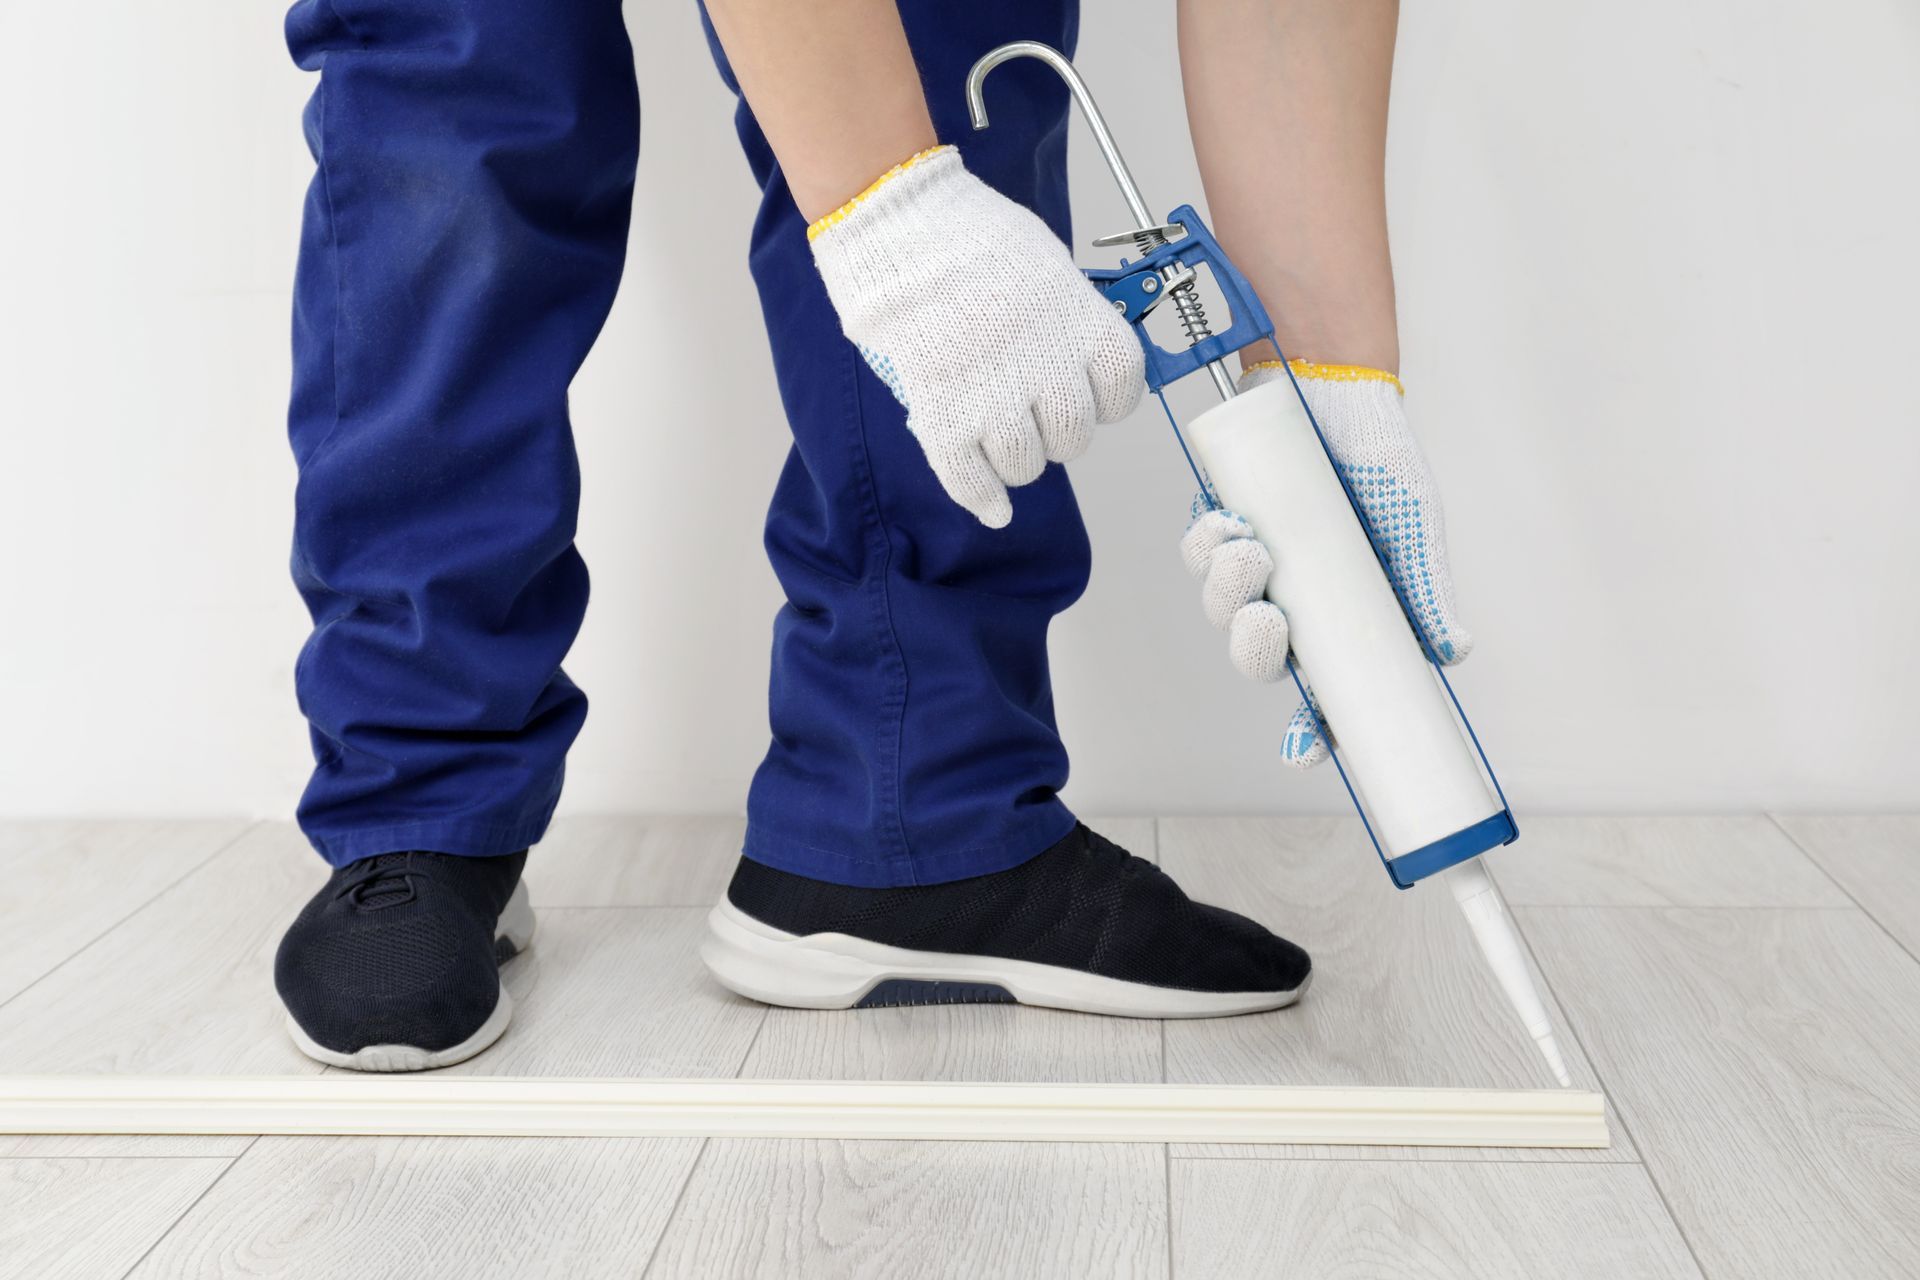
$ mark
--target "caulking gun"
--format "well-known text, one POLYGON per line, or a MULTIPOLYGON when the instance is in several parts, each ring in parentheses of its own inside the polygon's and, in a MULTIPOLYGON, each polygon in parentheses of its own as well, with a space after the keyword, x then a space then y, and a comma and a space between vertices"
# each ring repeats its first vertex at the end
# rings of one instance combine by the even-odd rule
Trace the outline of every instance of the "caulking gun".
POLYGON ((1191 206, 1179 206, 1162 222, 1155 221, 1080 75, 1059 51, 1037 42, 1019 41, 993 49, 972 66, 965 89, 975 130, 989 126, 982 88, 992 68, 1017 57, 1036 57, 1060 74, 1078 104, 1137 224, 1129 231, 1095 240, 1097 246, 1132 244, 1140 258, 1085 273, 1137 332, 1144 350, 1147 383, 1165 405, 1164 386, 1205 367, 1224 402, 1181 426, 1167 415, 1208 506, 1222 505, 1247 518, 1274 560, 1266 596, 1287 615, 1292 645, 1288 666, 1304 699, 1310 679, 1322 733, 1365 828, 1394 885, 1403 889, 1441 872, 1504 992, 1562 1087, 1571 1083, 1509 914, 1479 855, 1517 839, 1517 826, 1489 763, 1442 668, 1391 581, 1384 557, 1291 375, 1238 395, 1225 356, 1275 334, 1267 312, 1191 206), (1231 312, 1231 327, 1214 334, 1197 291, 1197 267, 1205 264, 1231 312), (1178 353, 1159 347, 1141 321, 1170 301, 1188 345, 1178 353))

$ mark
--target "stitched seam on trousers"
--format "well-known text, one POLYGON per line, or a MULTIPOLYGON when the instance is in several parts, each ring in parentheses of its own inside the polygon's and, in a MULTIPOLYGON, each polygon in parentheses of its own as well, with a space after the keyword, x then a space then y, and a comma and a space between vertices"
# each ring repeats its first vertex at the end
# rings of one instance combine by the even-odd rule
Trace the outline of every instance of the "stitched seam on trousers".
POLYGON ((537 816, 510 822, 494 822, 480 819, 458 818, 438 818, 416 819, 377 825, 345 831, 322 838, 336 843, 360 837, 366 834, 401 834, 434 829, 452 829, 495 835, 521 832, 540 826, 543 820, 537 816))
MULTIPOLYGON (((544 818, 513 823, 495 823, 466 819, 429 819, 359 828, 331 835, 307 838, 315 850, 330 861, 329 853, 357 843, 377 840, 380 846, 393 846, 355 854, 339 866, 349 865, 386 852, 403 852, 412 846, 412 838, 427 832, 451 834, 485 840, 493 838, 530 847, 543 838, 551 820, 550 811, 544 818)), ((502 856, 494 855, 452 855, 454 856, 502 856)))
POLYGON ((331 137, 329 80, 323 63, 317 92, 320 100, 320 144, 317 170, 327 208, 328 240, 334 291, 332 306, 330 344, 332 420, 325 433, 307 454, 306 465, 317 464, 343 424, 340 398, 341 318, 345 308, 344 257, 339 219, 333 193, 329 160, 333 150, 331 137))
POLYGON ((882 783, 883 809, 892 826, 897 847, 889 860, 904 869, 911 883, 918 883, 903 817, 904 791, 901 766, 905 713, 910 677, 897 631, 893 623, 887 581, 892 559, 892 541, 880 508, 866 433, 867 427, 860 384, 860 366, 851 342, 844 346, 849 404, 856 430, 857 466, 863 499, 880 544, 881 558, 873 595, 877 622, 888 645, 898 679, 883 698, 880 743, 887 758, 882 783), (886 744, 887 716, 891 717, 892 743, 886 744))
MULTIPOLYGON (((319 103, 319 153, 316 159, 316 174, 325 201, 327 225, 327 245, 333 284, 329 335, 331 423, 296 468, 299 472, 316 465, 341 427, 340 397, 341 317, 344 306, 343 257, 340 245, 340 230, 329 171, 331 151, 329 80, 323 63, 316 92, 319 103)), ((310 653, 322 632, 355 611, 351 609, 316 624, 296 656, 293 673, 297 702, 310 653)), ((301 548, 298 513, 296 509, 292 552, 301 559, 303 570, 325 590, 341 595, 316 572, 301 548)), ((319 731, 329 744, 329 754, 335 763, 344 756, 332 735, 319 731)), ((330 2, 328 6, 351 35, 353 31, 330 2)), ((303 704, 299 711, 312 723, 303 704)))
MULTIPOLYGON (((420 818, 385 822, 318 835, 302 831, 317 850, 323 852, 377 836, 383 839, 402 839, 410 833, 422 831, 449 831, 488 837, 509 837, 529 845, 539 842, 550 826, 565 783, 566 765, 564 758, 536 808, 525 816, 509 821, 459 817, 420 818)), ((327 734, 329 744, 338 741, 327 734)), ((355 860, 368 855, 356 855, 355 860)))
POLYGON ((347 844, 359 839, 400 837, 424 831, 456 831, 488 836, 512 835, 535 830, 543 826, 542 819, 531 818, 509 823, 496 823, 473 819, 422 819, 357 829, 319 837, 322 842, 331 845, 347 844))

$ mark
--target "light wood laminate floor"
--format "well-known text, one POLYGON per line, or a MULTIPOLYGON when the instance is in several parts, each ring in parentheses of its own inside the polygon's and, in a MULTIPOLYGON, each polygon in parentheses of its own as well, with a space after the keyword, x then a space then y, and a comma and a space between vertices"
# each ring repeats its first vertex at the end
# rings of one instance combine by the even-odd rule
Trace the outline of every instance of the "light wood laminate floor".
MULTIPOLYGON (((340 1276, 1190 1277, 1913 1277, 1920 1261, 1920 818, 1749 816, 1532 819, 1519 845, 1492 857, 1553 1002, 1576 1085, 1606 1092, 1615 1146, 1602 1152, 1292 1147, 698 1140, 0 1137, 0 1278, 340 1276)), ((737 819, 563 819, 528 864, 540 933, 505 973, 518 1010, 504 1041, 456 1071, 473 1074, 1418 1085, 1547 1086, 1444 893, 1393 891, 1351 820, 1139 817, 1095 824, 1206 899, 1255 915, 1313 951, 1317 982, 1297 1009, 1244 1018, 1160 1024, 994 1005, 817 1013, 762 1009, 713 985, 696 956, 704 908, 723 888, 743 831, 737 819)), ((200 821, 0 823, 0 1072, 316 1073, 286 1038, 270 980, 274 945, 325 870, 287 824, 200 821)))

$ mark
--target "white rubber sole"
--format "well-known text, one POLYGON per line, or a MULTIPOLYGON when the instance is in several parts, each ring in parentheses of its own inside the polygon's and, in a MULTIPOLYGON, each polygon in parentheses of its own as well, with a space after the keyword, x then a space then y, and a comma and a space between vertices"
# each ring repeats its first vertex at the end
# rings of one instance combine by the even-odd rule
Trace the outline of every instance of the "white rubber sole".
POLYGON ((730 990, 763 1003, 796 1008, 845 1009, 858 1005, 881 984, 889 982, 960 984, 1001 989, 1018 1003, 1114 1016, 1167 1019, 1219 1017, 1274 1010, 1293 1004, 1311 983, 1311 975, 1293 990, 1232 993, 1189 991, 1121 981, 1066 968, 1022 961, 895 948, 838 933, 792 935, 754 919, 723 898, 708 916, 709 933, 700 956, 716 979, 730 990))
MULTIPOLYGON (((428 1050, 409 1045, 395 1044, 370 1045, 348 1054, 323 1047, 308 1036, 289 1013, 286 1023, 290 1036, 304 1055, 328 1065, 365 1072, 413 1072, 449 1066, 477 1055, 501 1037, 511 1020, 513 1001, 502 982, 495 1008, 479 1029, 461 1043, 439 1050, 428 1050)), ((498 921, 495 938, 508 940, 517 955, 529 949, 537 922, 524 879, 518 883, 498 921)))

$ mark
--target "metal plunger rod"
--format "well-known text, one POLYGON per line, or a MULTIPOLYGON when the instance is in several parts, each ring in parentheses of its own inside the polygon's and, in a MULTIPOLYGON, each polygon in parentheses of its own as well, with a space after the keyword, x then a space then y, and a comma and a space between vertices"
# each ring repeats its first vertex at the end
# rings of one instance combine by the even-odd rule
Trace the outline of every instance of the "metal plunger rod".
POLYGON ((966 91, 972 126, 977 131, 987 129, 989 122, 983 92, 985 78, 996 66, 1019 57, 1032 57, 1049 65, 1066 84, 1080 108, 1140 230, 1151 230, 1156 224, 1104 119, 1079 73, 1060 52, 1039 42, 1018 41, 1002 45, 990 51, 974 64, 967 78, 966 91))
MULTIPOLYGON (((1032 57, 1048 65, 1062 78, 1079 107, 1136 223, 1135 234, 1153 245, 1166 242, 1086 84, 1070 61, 1054 48, 1035 41, 1017 41, 998 46, 980 58, 972 67, 966 80, 966 93, 972 126, 976 131, 988 128, 989 120, 984 99, 984 79, 995 67, 1018 57, 1032 57)), ((1208 371, 1222 399, 1232 399, 1236 393, 1234 378, 1222 359, 1207 362, 1208 371)), ((1191 279, 1177 288, 1191 290, 1197 287, 1191 279)))

